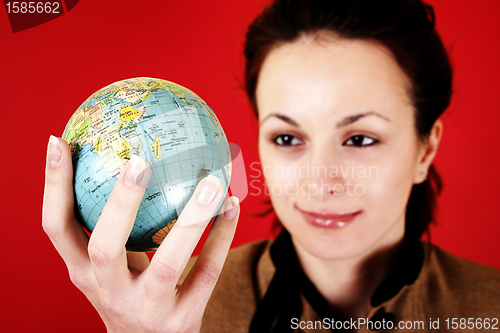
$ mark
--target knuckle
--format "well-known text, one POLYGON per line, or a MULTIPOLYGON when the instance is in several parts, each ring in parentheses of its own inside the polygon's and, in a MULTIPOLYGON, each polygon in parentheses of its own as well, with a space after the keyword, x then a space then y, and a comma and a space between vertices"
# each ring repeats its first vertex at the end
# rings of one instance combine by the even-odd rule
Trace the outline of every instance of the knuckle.
POLYGON ((231 226, 235 224, 225 223, 224 222, 226 221, 220 221, 219 219, 218 223, 220 223, 216 229, 216 234, 218 238, 224 241, 232 241, 234 236, 234 230, 231 226))
POLYGON ((45 180, 45 184, 49 186, 58 186, 61 182, 61 178, 56 170, 47 170, 45 180))
POLYGON ((163 260, 159 259, 156 263, 152 268, 152 272, 154 276, 158 281, 163 282, 170 282, 175 280, 178 274, 179 270, 177 266, 163 260))
POLYGON ((213 261, 206 259, 201 263, 200 263, 198 279, 204 284, 208 285, 215 284, 220 274, 221 270, 218 265, 216 265, 213 261))
POLYGON ((86 293, 87 292, 89 288, 87 279, 84 276, 81 272, 74 270, 70 269, 69 272, 69 276, 71 281, 78 289, 84 293, 86 293))
POLYGON ((54 225, 52 222, 48 221, 46 217, 43 216, 42 219, 42 227, 44 231, 50 239, 52 239, 56 237, 58 233, 58 228, 54 226, 54 225))
POLYGON ((183 210, 180 215, 179 218, 184 220, 189 221, 190 224, 193 224, 202 220, 201 215, 201 210, 197 209, 191 205, 188 204, 183 210))
POLYGON ((123 195, 121 195, 123 194, 116 191, 110 196, 110 197, 108 201, 112 205, 121 210, 124 210, 130 207, 130 201, 125 199, 129 196, 123 195))
POLYGON ((102 307, 107 314, 109 316, 113 318, 118 319, 122 317, 122 307, 120 303, 116 298, 108 297, 101 296, 100 302, 102 307))
POLYGON ((94 242, 90 242, 88 248, 88 254, 91 261, 98 264, 106 264, 112 261, 113 259, 113 255, 112 255, 107 251, 103 249, 103 247, 98 245, 94 242))
POLYGON ((179 217, 179 225, 182 226, 195 227, 199 227, 203 228, 207 226, 211 219, 214 209, 209 207, 202 207, 190 206, 189 203, 181 213, 179 217))

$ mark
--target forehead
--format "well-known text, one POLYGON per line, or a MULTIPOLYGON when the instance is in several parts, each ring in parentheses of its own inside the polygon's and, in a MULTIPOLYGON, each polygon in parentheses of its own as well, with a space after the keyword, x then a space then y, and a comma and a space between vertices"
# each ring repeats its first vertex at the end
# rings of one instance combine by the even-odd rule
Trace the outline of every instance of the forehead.
POLYGON ((407 109, 411 104, 408 93, 410 85, 407 77, 401 69, 390 51, 378 43, 371 41, 338 39, 332 36, 320 37, 305 36, 294 42, 280 45, 271 50, 262 65, 256 90, 256 98, 260 120, 270 112, 299 113, 308 113, 313 109, 317 112, 324 112, 335 117, 341 117, 350 112, 368 111, 377 108, 376 112, 385 112, 393 118, 399 116, 395 112, 403 107, 407 109))

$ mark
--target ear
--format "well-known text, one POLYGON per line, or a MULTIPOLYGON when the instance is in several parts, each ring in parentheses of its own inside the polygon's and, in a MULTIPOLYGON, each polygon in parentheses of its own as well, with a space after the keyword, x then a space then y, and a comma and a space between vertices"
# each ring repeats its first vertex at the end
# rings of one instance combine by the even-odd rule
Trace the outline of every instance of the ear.
POLYGON ((413 183, 417 184, 421 183, 427 179, 428 171, 437 152, 438 147, 442 136, 443 130, 443 124, 441 120, 437 119, 433 125, 429 135, 425 142, 423 143, 419 153, 418 163, 414 177, 413 183))

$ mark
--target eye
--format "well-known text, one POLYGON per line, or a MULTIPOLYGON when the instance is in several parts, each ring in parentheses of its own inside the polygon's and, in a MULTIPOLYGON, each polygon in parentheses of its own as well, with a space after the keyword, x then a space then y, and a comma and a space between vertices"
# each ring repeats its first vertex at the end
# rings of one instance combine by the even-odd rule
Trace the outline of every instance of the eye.
POLYGON ((365 147, 373 145, 379 142, 379 141, 370 137, 363 135, 354 135, 344 142, 343 145, 349 146, 360 147, 365 147))
POLYGON ((275 137, 272 141, 275 145, 282 146, 296 146, 301 144, 301 141, 297 138, 292 135, 286 134, 280 134, 275 137))

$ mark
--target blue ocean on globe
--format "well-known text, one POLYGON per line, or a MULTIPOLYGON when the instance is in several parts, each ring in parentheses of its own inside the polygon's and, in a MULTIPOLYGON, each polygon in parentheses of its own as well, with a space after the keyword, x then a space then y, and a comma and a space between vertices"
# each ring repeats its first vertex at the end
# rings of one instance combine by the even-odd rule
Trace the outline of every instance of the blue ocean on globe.
POLYGON ((124 165, 134 155, 138 155, 151 165, 152 175, 139 208, 135 223, 125 247, 130 251, 155 251, 173 226, 200 180, 210 174, 217 176, 223 184, 226 198, 231 176, 231 155, 229 143, 217 117, 207 104, 192 91, 175 83, 160 79, 140 77, 116 82, 97 91, 81 104, 66 125, 63 137, 71 148, 74 171, 75 213, 78 220, 87 231, 92 232, 117 179, 124 165))

